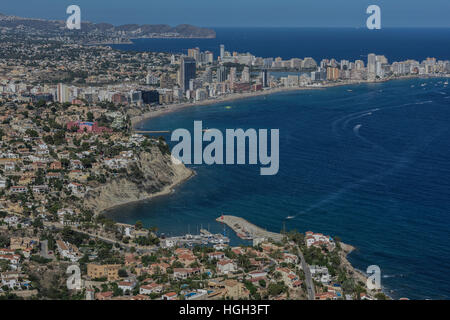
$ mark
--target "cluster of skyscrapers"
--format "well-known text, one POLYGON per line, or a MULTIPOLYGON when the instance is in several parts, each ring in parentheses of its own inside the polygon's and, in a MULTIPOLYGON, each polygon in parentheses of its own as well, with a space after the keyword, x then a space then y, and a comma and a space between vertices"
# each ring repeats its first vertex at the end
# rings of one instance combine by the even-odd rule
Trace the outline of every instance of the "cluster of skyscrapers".
POLYGON ((148 87, 141 90, 132 89, 128 92, 116 92, 109 90, 100 90, 95 91, 59 84, 53 94, 60 103, 71 102, 81 96, 84 100, 91 101, 106 99, 117 104, 133 104, 172 103, 176 101, 191 100, 198 101, 228 93, 263 90, 263 88, 284 86, 289 87, 320 85, 325 82, 346 81, 375 81, 398 76, 411 75, 427 75, 443 73, 450 73, 450 61, 438 61, 434 58, 428 58, 422 62, 411 60, 390 63, 385 56, 372 53, 367 55, 367 62, 360 60, 351 61, 347 60, 323 59, 318 63, 311 57, 284 60, 280 57, 274 58, 264 58, 256 57, 248 53, 227 52, 224 45, 220 45, 220 53, 215 61, 211 51, 201 52, 199 48, 188 49, 188 55, 181 55, 178 60, 173 54, 171 60, 171 65, 178 65, 178 72, 176 78, 177 85, 175 85, 175 75, 163 71, 158 77, 149 72, 145 79, 145 83, 148 87), (291 71, 284 75, 274 79, 273 74, 278 71, 291 71))

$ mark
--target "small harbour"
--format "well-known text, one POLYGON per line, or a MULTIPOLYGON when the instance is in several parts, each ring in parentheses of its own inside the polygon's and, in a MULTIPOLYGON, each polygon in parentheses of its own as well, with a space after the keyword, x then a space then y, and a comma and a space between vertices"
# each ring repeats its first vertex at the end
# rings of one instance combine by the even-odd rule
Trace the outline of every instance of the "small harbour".
MULTIPOLYGON (((156 226, 169 237, 191 234, 189 226, 210 225, 209 232, 223 235, 223 225, 215 221, 220 213, 242 217, 265 230, 276 233, 282 230, 314 231, 338 237, 358 248, 347 257, 355 268, 362 270, 373 264, 380 265, 383 285, 393 298, 403 297, 433 299, 450 297, 450 283, 438 275, 446 274, 445 266, 450 264, 448 232, 443 226, 449 225, 449 177, 448 164, 450 157, 448 150, 450 111, 448 107, 449 87, 445 85, 446 79, 402 79, 384 83, 355 85, 307 91, 281 93, 209 106, 196 106, 143 122, 143 130, 173 130, 179 128, 193 128, 193 120, 202 120, 205 127, 222 129, 231 128, 280 128, 280 172, 271 179, 261 178, 258 167, 252 166, 190 165, 197 175, 176 188, 170 195, 112 210, 108 214, 117 221, 133 224, 140 219, 146 227, 156 226), (442 290, 436 291, 435 281, 441 283, 442 290)), ((230 245, 251 244, 252 233, 241 229, 241 238, 227 226, 225 232, 230 245)), ((188 243, 205 241, 201 236, 197 239, 179 239, 188 243)), ((168 142, 171 136, 163 134, 168 142)))

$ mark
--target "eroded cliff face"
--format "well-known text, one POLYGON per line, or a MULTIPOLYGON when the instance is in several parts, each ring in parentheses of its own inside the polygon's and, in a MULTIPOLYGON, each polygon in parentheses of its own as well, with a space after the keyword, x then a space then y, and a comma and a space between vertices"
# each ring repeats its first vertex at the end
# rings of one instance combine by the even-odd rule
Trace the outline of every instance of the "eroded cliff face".
POLYGON ((138 161, 128 166, 127 170, 127 174, 110 180, 98 187, 88 192, 84 199, 84 205, 97 213, 115 206, 151 198, 156 196, 163 195, 170 193, 172 188, 186 180, 193 175, 193 171, 187 168, 182 163, 176 164, 172 163, 171 154, 163 153, 157 146, 153 146, 150 152, 142 152, 139 156, 138 161))

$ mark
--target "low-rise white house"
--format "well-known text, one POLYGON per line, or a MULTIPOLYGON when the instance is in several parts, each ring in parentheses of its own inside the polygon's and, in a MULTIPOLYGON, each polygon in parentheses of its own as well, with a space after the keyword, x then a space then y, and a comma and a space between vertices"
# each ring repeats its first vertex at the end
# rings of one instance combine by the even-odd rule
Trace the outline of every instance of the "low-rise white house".
POLYGON ((314 233, 311 231, 309 231, 305 233, 305 240, 307 247, 314 246, 320 247, 322 246, 326 246, 332 249, 335 247, 335 243, 333 239, 329 236, 324 235, 320 233, 314 233))
POLYGON ((150 283, 152 284, 142 285, 140 288, 139 293, 142 294, 148 295, 152 293, 160 293, 162 290, 163 289, 162 285, 155 283, 150 283))
POLYGON ((331 279, 331 276, 327 267, 325 266, 310 265, 310 270, 311 274, 316 281, 320 281, 321 283, 326 284, 330 283, 331 279))
POLYGON ((67 186, 72 192, 75 195, 83 195, 84 193, 84 186, 81 184, 73 182, 72 182, 67 185, 67 186))
POLYGON ((77 262, 81 257, 81 255, 77 247, 71 244, 64 242, 60 240, 57 240, 56 242, 58 250, 58 251, 63 258, 67 258, 68 259, 72 262, 77 262))
POLYGON ((331 276, 328 274, 323 274, 320 278, 320 282, 324 284, 329 284, 331 280, 331 276))
POLYGON ((177 298, 177 293, 175 292, 171 292, 167 293, 162 296, 162 300, 176 300, 177 298))
POLYGON ((0 188, 2 189, 6 188, 6 179, 4 177, 0 177, 0 188))
POLYGON ((115 158, 111 158, 105 159, 103 163, 109 168, 112 169, 117 169, 126 168, 128 165, 130 161, 130 160, 125 158, 119 157, 115 158))
POLYGON ((248 275, 252 278, 258 278, 265 277, 267 276, 267 272, 258 270, 254 270, 256 271, 250 271, 248 275))
POLYGON ((195 275, 199 275, 201 272, 200 268, 174 268, 173 271, 173 276, 174 278, 179 280, 182 279, 186 279, 190 277, 195 275))
POLYGON ((19 218, 17 216, 13 215, 9 216, 8 216, 3 219, 4 222, 10 226, 16 226, 19 222, 19 218))
POLYGON ((314 276, 318 274, 328 274, 328 268, 326 266, 310 265, 310 271, 312 276, 314 276))
POLYGON ((10 289, 13 290, 18 287, 20 286, 19 277, 19 273, 14 271, 10 272, 5 272, 1 273, 0 277, 1 281, 1 286, 6 286, 10 289))
POLYGON ((123 292, 129 291, 130 292, 134 289, 135 285, 135 283, 131 281, 122 281, 118 283, 118 287, 123 290, 123 292))
POLYGON ((235 263, 231 260, 221 260, 217 262, 217 269, 219 273, 226 274, 234 272, 237 270, 237 267, 235 263))
POLYGON ((287 253, 283 253, 283 257, 285 262, 287 263, 291 263, 296 264, 298 263, 298 256, 293 254, 287 253))
POLYGON ((167 238, 165 239, 163 239, 161 243, 161 247, 166 248, 170 248, 176 246, 177 243, 175 239, 167 238))
POLYGON ((211 252, 213 253, 208 253, 208 256, 209 260, 215 260, 213 259, 220 260, 225 258, 225 254, 222 252, 211 252))
POLYGON ((18 268, 21 256, 16 254, 8 254, 6 255, 0 255, 0 260, 5 260, 9 262, 9 266, 14 270, 17 270, 18 268))
POLYGON ((12 194, 13 193, 24 193, 28 191, 28 188, 25 186, 12 186, 10 190, 12 194))

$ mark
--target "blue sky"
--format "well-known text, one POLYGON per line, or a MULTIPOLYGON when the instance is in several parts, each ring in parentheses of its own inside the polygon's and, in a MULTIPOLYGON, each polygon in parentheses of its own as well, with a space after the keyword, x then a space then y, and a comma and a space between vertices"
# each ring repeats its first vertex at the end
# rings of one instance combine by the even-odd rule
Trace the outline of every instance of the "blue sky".
POLYGON ((65 20, 67 16, 64 12, 69 4, 78 4, 82 11, 82 19, 95 22, 107 22, 115 25, 131 23, 148 24, 165 24, 174 25, 185 23, 201 26, 241 26, 294 27, 364 27, 367 16, 365 12, 367 7, 372 4, 380 5, 382 12, 382 27, 450 27, 450 0, 270 0, 68 0, 1 0, 0 7, 1 13, 30 17, 65 20))

